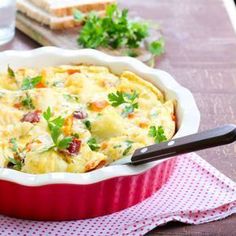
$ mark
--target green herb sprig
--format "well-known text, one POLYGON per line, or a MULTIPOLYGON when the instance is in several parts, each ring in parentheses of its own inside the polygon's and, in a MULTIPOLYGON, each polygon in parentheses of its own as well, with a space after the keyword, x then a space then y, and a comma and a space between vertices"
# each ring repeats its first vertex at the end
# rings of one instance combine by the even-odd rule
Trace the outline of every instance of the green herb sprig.
POLYGON ((151 67, 154 67, 156 57, 160 56, 165 53, 165 41, 163 37, 161 37, 161 38, 155 41, 154 41, 148 45, 148 49, 151 53, 152 54, 152 58, 150 59, 149 63, 151 67))
POLYGON ((64 99, 71 102, 79 102, 79 97, 77 95, 63 94, 64 99))
POLYGON ((112 4, 114 5, 110 5, 106 8, 105 17, 100 17, 96 14, 94 12, 89 14, 88 16, 83 15, 81 12, 77 11, 74 12, 74 18, 79 21, 83 20, 86 22, 80 32, 77 42, 84 47, 87 48, 110 47, 114 49, 123 47, 134 48, 139 47, 142 40, 148 36, 148 24, 144 23, 137 22, 133 22, 128 20, 128 9, 119 10, 116 4, 112 4))
POLYGON ((113 107, 117 107, 121 105, 122 104, 126 104, 122 112, 122 114, 124 117, 128 116, 128 114, 132 113, 136 109, 138 108, 138 104, 136 101, 137 97, 138 99, 138 94, 135 90, 132 94, 120 92, 120 91, 115 92, 117 93, 112 93, 108 94, 108 99, 113 107))
POLYGON ((17 87, 18 85, 19 87, 18 82, 16 78, 16 75, 13 69, 8 65, 7 71, 8 75, 17 85, 17 87))
POLYGON ((87 142, 88 145, 92 151, 98 151, 100 147, 100 145, 98 144, 96 139, 94 138, 90 138, 87 142))
POLYGON ((49 148, 53 148, 55 147, 60 150, 68 148, 70 144, 72 141, 72 137, 65 137, 62 133, 61 129, 64 123, 64 119, 60 116, 56 118, 52 119, 52 113, 50 107, 48 107, 47 111, 43 113, 43 116, 46 121, 47 121, 49 130, 51 135, 52 141, 53 139, 54 146, 53 146, 49 148))
POLYGON ((83 122, 86 127, 90 132, 91 130, 91 122, 88 120, 86 120, 83 122))
POLYGON ((132 147, 133 141, 127 140, 126 139, 125 143, 127 147, 126 148, 123 152, 123 156, 129 155, 128 154, 130 151, 132 147))
POLYGON ((160 143, 166 141, 167 139, 165 135, 164 130, 162 126, 158 126, 156 129, 156 126, 151 126, 149 129, 149 136, 154 138, 155 143, 160 143))
POLYGON ((21 153, 19 148, 17 142, 16 138, 12 138, 8 141, 12 144, 12 147, 10 148, 13 152, 14 153, 14 157, 12 158, 13 157, 8 157, 8 162, 9 160, 8 167, 21 171, 20 170, 22 169, 23 163, 23 158, 24 160, 22 153, 21 153))
POLYGON ((21 101, 21 103, 25 108, 30 109, 35 109, 35 105, 34 107, 32 99, 28 93, 26 93, 26 97, 21 101))
POLYGON ((9 160, 8 167, 12 166, 13 169, 20 171, 22 168, 22 162, 19 160, 13 159, 15 158, 8 157, 8 162, 9 160))
POLYGON ((7 72, 8 70, 8 75, 10 78, 14 78, 15 80, 15 74, 12 68, 8 65, 7 72))
MULTIPOLYGON (((110 5, 106 8, 105 17, 99 17, 94 11, 88 15, 86 15, 81 12, 77 10, 74 11, 74 19, 78 21, 85 21, 84 25, 79 33, 77 40, 78 44, 85 48, 99 48, 99 47, 116 49, 123 48, 127 48, 127 55, 135 57, 139 55, 132 49, 138 48, 146 37, 148 37, 149 33, 149 24, 144 22, 138 22, 129 20, 128 13, 128 9, 119 10, 117 4, 112 4, 114 5, 110 5)), ((156 56, 160 56, 164 51, 165 46, 163 37, 150 43, 147 47, 152 54, 153 55, 152 59, 153 61, 156 56)))
POLYGON ((37 85, 38 84, 41 82, 42 78, 42 76, 38 76, 34 77, 31 78, 29 77, 24 78, 22 83, 21 90, 27 90, 35 88, 37 85))
POLYGON ((19 154, 19 150, 18 145, 16 139, 17 138, 12 138, 8 141, 12 144, 11 150, 16 153, 19 154))

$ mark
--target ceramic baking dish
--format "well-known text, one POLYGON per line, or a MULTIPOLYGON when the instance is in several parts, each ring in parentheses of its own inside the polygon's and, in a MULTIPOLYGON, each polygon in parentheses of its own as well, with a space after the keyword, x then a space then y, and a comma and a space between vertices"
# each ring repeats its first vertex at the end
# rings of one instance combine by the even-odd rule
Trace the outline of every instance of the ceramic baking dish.
MULTIPOLYGON (((39 220, 63 220, 82 219, 99 216, 116 212, 138 203, 147 198, 159 189, 165 184, 172 172, 175 165, 175 158, 165 161, 154 162, 137 166, 122 165, 105 167, 88 173, 79 174, 67 173, 55 173, 35 175, 23 173, 10 169, 0 168, 0 214, 21 218, 39 220)), ((95 50, 90 49, 76 50, 69 50, 52 47, 44 47, 38 49, 27 51, 6 51, 0 53, 0 71, 7 69, 8 63, 12 68, 27 67, 32 67, 36 68, 66 64, 79 64, 81 63, 108 66, 113 73, 118 74, 125 70, 130 70, 156 86, 164 92, 166 97, 176 100, 177 129, 175 137, 180 137, 191 134, 196 133, 198 129, 200 120, 200 115, 192 94, 185 88, 180 85, 167 73, 157 69, 153 69, 147 66, 135 59, 127 57, 118 57, 110 56, 95 50)))

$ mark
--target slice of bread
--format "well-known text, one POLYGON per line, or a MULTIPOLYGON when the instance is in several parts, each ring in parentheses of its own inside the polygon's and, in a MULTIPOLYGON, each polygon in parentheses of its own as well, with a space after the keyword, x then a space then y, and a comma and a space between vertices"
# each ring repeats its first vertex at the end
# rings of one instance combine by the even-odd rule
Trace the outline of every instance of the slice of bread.
POLYGON ((28 0, 37 6, 41 8, 47 12, 52 15, 61 17, 64 16, 72 15, 74 9, 77 9, 85 13, 92 11, 104 11, 107 5, 111 4, 116 2, 116 0, 28 0))
MULTIPOLYGON (((63 16, 64 17, 53 16, 51 15, 46 11, 35 5, 28 0, 17 0, 17 10, 21 12, 26 15, 32 19, 33 19, 44 25, 48 25, 51 29, 55 30, 71 28, 77 26, 81 25, 82 22, 75 21, 73 15, 63 16)), ((98 14, 100 15, 104 15, 104 11, 99 11, 98 14)))

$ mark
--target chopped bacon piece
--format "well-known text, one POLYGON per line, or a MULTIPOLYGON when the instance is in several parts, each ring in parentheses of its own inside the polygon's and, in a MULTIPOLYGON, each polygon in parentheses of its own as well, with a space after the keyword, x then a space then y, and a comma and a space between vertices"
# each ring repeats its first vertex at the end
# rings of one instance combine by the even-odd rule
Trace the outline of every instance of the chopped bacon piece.
POLYGON ((74 155, 78 154, 80 150, 81 146, 81 140, 77 139, 78 138, 73 138, 73 139, 68 148, 67 147, 67 152, 68 150, 69 154, 74 155))
POLYGON ((39 112, 40 114, 40 112, 36 110, 37 111, 26 113, 21 120, 23 122, 38 123, 40 120, 39 112))
POLYGON ((89 105, 90 109, 93 111, 98 112, 102 111, 105 107, 109 105, 109 103, 105 100, 101 101, 99 101, 91 102, 89 105))
POLYGON ((83 119, 87 118, 88 114, 84 111, 74 111, 73 116, 74 118, 79 119, 83 119))

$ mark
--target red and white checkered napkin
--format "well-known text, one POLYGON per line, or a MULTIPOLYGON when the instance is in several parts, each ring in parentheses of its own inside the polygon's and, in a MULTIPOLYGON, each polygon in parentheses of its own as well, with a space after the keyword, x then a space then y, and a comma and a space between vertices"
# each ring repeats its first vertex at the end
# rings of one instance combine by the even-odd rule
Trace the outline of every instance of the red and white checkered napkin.
POLYGON ((15 219, 3 216, 0 216, 0 235, 79 235, 143 235, 152 229, 158 226, 166 223, 170 221, 179 221, 191 224, 197 224, 222 219, 236 212, 236 184, 219 172, 196 154, 192 154, 184 155, 177 157, 177 162, 173 174, 163 188, 146 200, 137 205, 122 211, 106 216, 85 220, 62 222, 44 222, 30 221, 15 219))

